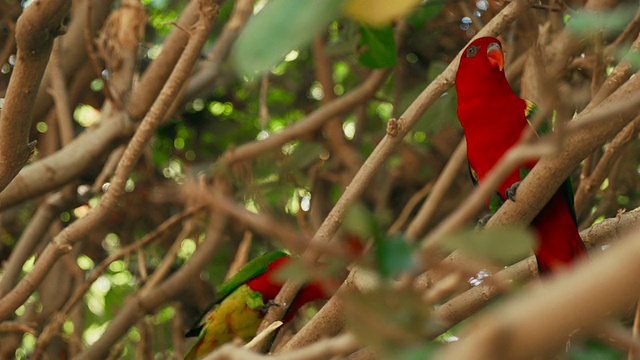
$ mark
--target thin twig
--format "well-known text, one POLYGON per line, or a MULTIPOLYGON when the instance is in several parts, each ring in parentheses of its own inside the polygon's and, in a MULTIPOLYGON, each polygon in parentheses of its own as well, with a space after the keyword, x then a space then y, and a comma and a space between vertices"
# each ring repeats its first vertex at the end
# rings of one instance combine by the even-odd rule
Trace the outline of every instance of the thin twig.
POLYGON ((1 323, 0 324, 0 333, 7 332, 17 332, 28 333, 33 335, 37 335, 37 331, 32 327, 38 324, 26 324, 21 322, 13 321, 6 321, 1 323))
POLYGON ((99 62, 98 57, 93 42, 93 38, 91 34, 91 1, 86 1, 87 5, 87 12, 85 25, 83 29, 86 52, 92 67, 97 78, 101 79, 103 83, 102 92, 104 96, 120 109, 121 107, 119 103, 114 100, 114 97, 109 85, 109 81, 103 75, 103 69, 99 62))
MULTIPOLYGON (((634 319, 632 331, 632 338, 635 342, 639 342, 640 326, 640 301, 637 301, 636 309, 634 319)), ((636 360, 640 359, 640 350, 634 347, 629 349, 628 360, 636 360)))
POLYGON ((230 264, 229 269, 225 277, 225 281, 229 279, 239 271, 246 263, 248 259, 252 241, 253 235, 252 231, 246 230, 244 234, 243 238, 236 252, 233 262, 230 264))

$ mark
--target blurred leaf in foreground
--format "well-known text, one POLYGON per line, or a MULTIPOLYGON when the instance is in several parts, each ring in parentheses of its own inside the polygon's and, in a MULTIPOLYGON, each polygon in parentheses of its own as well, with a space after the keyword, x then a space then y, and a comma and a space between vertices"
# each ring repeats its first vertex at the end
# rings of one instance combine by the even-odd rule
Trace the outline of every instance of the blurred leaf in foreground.
POLYGON ((362 26, 361 31, 360 48, 362 51, 359 57, 360 64, 372 68, 383 68, 397 65, 397 53, 393 29, 390 25, 380 29, 373 28, 366 26, 362 26))
POLYGON ((237 40, 232 56, 240 74, 247 76, 266 71, 281 62, 286 54, 295 49, 307 45, 319 31, 340 15, 342 0, 320 0, 310 1, 288 0, 272 0, 257 14, 251 18, 237 40))
POLYGON ((443 247, 447 250, 451 251, 458 250, 472 257, 483 259, 503 265, 509 265, 524 258, 530 254, 537 241, 536 236, 526 228, 506 227, 495 229, 488 229, 481 231, 470 230, 457 233, 452 235, 443 243, 443 247))
POLYGON ((412 289, 399 289, 390 285, 383 286, 365 293, 353 293, 345 298, 345 313, 349 327, 364 344, 371 346, 383 355, 383 358, 404 359, 415 359, 418 354, 426 355, 436 347, 435 343, 424 344, 425 340, 433 331, 433 324, 430 318, 431 308, 422 301, 421 294, 416 292, 412 289))
POLYGON ((568 24, 570 29, 579 34, 587 34, 599 31, 602 31, 606 33, 613 33, 621 31, 629 24, 637 10, 637 5, 635 6, 622 6, 610 11, 605 12, 579 11, 572 15, 568 24))

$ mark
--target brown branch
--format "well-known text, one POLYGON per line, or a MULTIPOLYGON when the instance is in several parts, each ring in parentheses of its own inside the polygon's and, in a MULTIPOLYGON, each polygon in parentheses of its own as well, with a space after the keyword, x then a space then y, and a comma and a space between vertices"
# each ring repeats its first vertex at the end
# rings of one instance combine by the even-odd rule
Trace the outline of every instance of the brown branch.
POLYGON ((595 326, 591 333, 604 343, 614 348, 625 350, 630 352, 633 351, 637 352, 640 351, 640 343, 634 340, 631 333, 623 326, 611 320, 607 320, 599 325, 595 326))
POLYGON ((46 247, 32 271, 6 296, 0 300, 0 319, 6 319, 22 303, 27 299, 61 255, 69 251, 72 245, 80 239, 106 216, 125 192, 125 184, 144 147, 163 118, 165 112, 172 102, 177 92, 191 70, 197 58, 217 15, 217 5, 202 0, 201 18, 192 35, 183 54, 173 70, 171 76, 129 143, 119 163, 108 190, 103 196, 97 206, 86 216, 76 221, 66 228, 46 247))
POLYGON ((89 58, 89 62, 93 70, 95 77, 102 80, 103 85, 101 90, 106 99, 110 101, 120 109, 121 105, 115 99, 108 80, 103 75, 103 68, 100 63, 97 55, 91 30, 91 23, 92 5, 90 0, 86 0, 86 21, 83 28, 84 42, 87 57, 89 58))
POLYGON ((35 251, 36 246, 41 242, 50 227, 51 224, 61 210, 68 206, 69 200, 61 192, 48 196, 37 209, 24 230, 6 262, 3 268, 3 275, 0 281, 0 298, 4 297, 13 287, 21 274, 24 263, 35 251))
MULTIPOLYGON (((322 133, 325 139, 330 152, 349 170, 349 175, 354 174, 357 169, 361 166, 362 160, 358 153, 349 144, 344 135, 342 125, 343 118, 339 117, 334 117, 326 122, 322 128, 322 133)), ((320 36, 316 36, 313 42, 312 52, 315 65, 315 76, 322 88, 324 93, 321 103, 325 105, 336 99, 336 95, 334 91, 334 84, 332 76, 332 65, 325 53, 325 45, 326 40, 320 36)))
POLYGON ((606 79, 592 99, 583 112, 587 112, 602 102, 625 82, 628 80, 633 73, 633 67, 630 59, 640 53, 640 33, 632 45, 629 51, 616 66, 606 79))
POLYGON ((133 130, 130 121, 123 116, 116 115, 111 117, 104 117, 99 125, 91 131, 85 131, 67 146, 45 158, 39 160, 22 170, 0 195, 0 210, 3 210, 27 200, 44 194, 48 192, 59 188, 76 178, 90 167, 95 165, 97 160, 109 152, 124 138, 131 135, 133 130))
POLYGON ((270 356, 257 354, 249 350, 230 344, 225 344, 202 360, 227 360, 231 359, 262 360, 270 359, 277 360, 296 360, 303 359, 308 360, 325 359, 348 354, 358 349, 361 345, 354 335, 348 333, 329 339, 321 340, 304 348, 289 352, 270 356))
POLYGON ((640 26, 640 8, 637 9, 634 17, 620 35, 612 42, 605 47, 604 52, 606 54, 615 54, 620 45, 629 40, 633 38, 638 33, 640 26))
MULTIPOLYGON (((632 330, 632 337, 637 343, 640 339, 639 337, 640 329, 640 301, 637 301, 633 325, 632 330)), ((634 348, 630 348, 628 355, 628 360, 636 360, 640 359, 640 350, 634 348)))
POLYGON ((466 141, 462 140, 459 144, 447 163, 437 180, 429 196, 420 209, 418 213, 409 225, 405 234, 408 240, 415 241, 424 231, 429 222, 432 218, 439 205, 446 195, 450 186, 461 167, 465 164, 466 156, 466 141))
POLYGON ((599 188, 602 183, 609 173, 610 170, 619 157, 626 144, 635 139, 640 129, 640 116, 637 117, 620 132, 615 137, 608 146, 600 160, 587 179, 582 179, 578 188, 575 194, 575 208, 576 214, 579 219, 584 215, 587 210, 587 201, 599 188))
POLYGON ((240 32, 249 18, 253 13, 254 0, 236 0, 234 6, 230 19, 225 25, 215 44, 208 54, 206 60, 202 63, 200 68, 189 81, 185 93, 185 101, 203 95, 206 91, 211 89, 214 81, 217 80, 221 73, 223 62, 228 58, 231 48, 240 32))
POLYGON ((26 163, 35 146, 34 142, 28 145, 34 106, 37 94, 53 45, 54 38, 66 30, 62 23, 67 15, 71 4, 71 0, 53 0, 44 2, 38 1, 26 8, 17 21, 15 35, 17 48, 16 61, 6 93, 3 109, 0 115, 0 191, 4 190, 26 163))
POLYGON ((593 70, 591 82, 591 91, 592 97, 596 94, 602 83, 603 78, 604 78, 603 74, 605 70, 605 65, 603 57, 603 35, 602 31, 598 31, 595 35, 594 43, 594 53, 595 61, 593 65, 593 70))
POLYGON ((640 242, 635 241, 638 235, 637 229, 609 250, 592 259, 590 263, 579 264, 574 271, 557 274, 553 279, 543 282, 508 300, 502 305, 476 321, 472 327, 473 333, 466 333, 465 340, 448 346, 433 358, 438 359, 460 359, 472 356, 477 359, 516 358, 530 358, 546 354, 563 347, 570 333, 579 328, 592 328, 608 317, 627 309, 630 304, 637 300, 640 290, 637 284, 637 275, 640 270, 640 264, 637 260, 637 255, 640 250, 640 242), (540 321, 540 319, 554 319, 554 321, 540 321))
POLYGON ((37 334, 36 330, 28 324, 23 323, 14 321, 7 321, 0 323, 0 333, 7 332, 17 332, 28 333, 33 335, 37 334))
POLYGON ((389 228, 387 232, 390 234, 394 234, 402 229, 413 212, 418 204, 429 195, 434 187, 434 182, 428 182, 418 191, 411 196, 411 197, 407 202, 394 222, 389 228))
POLYGON ((179 28, 190 28, 197 22, 199 5, 197 0, 191 0, 184 9, 178 21, 179 27, 174 27, 164 42, 162 50, 157 59, 154 60, 145 71, 140 81, 134 88, 127 106, 127 112, 131 118, 135 121, 143 118, 150 108, 163 88, 163 86, 171 74, 173 69, 183 52, 189 38, 188 34, 179 28))
MULTIPOLYGON (((68 28, 68 32, 60 38, 62 49, 59 55, 61 59, 60 65, 66 81, 73 77, 83 66, 87 60, 86 49, 84 45, 83 33, 84 25, 87 20, 87 14, 84 6, 83 1, 92 1, 91 28, 91 34, 95 33, 100 27, 110 11, 113 0, 79 0, 77 6, 73 6, 73 13, 68 28)), ((47 67, 42 79, 42 83, 35 102, 33 115, 35 119, 43 119, 50 110, 52 103, 52 98, 46 90, 50 87, 51 80, 50 75, 51 68, 47 67)))
MULTIPOLYGON (((487 302, 500 293, 500 289, 486 282, 478 286, 473 287, 440 306, 434 311, 433 317, 441 325, 435 328, 431 336, 435 338, 463 320, 474 314, 485 306, 487 302)), ((615 242, 640 224, 640 208, 634 210, 603 221, 579 233, 588 249, 615 242)), ((534 256, 531 256, 493 275, 504 282, 520 282, 528 280, 537 273, 537 264, 534 256)), ((453 266, 461 260, 454 256, 447 258, 448 266, 453 266)), ((416 284, 419 289, 423 289, 430 284, 424 282, 416 284)))
POLYGON ((249 251, 251 246, 253 235, 250 231, 246 230, 244 233, 243 239, 237 249, 236 254, 230 266, 225 277, 225 281, 230 279, 234 275, 247 263, 249 255, 249 251))
POLYGON ((53 60, 51 64, 51 86, 50 94, 54 102, 59 133, 61 147, 68 145, 74 138, 73 126, 72 122, 73 118, 71 110, 71 103, 68 90, 66 84, 60 65, 60 56, 58 55, 61 50, 60 42, 58 41, 58 45, 56 50, 53 55, 53 60))

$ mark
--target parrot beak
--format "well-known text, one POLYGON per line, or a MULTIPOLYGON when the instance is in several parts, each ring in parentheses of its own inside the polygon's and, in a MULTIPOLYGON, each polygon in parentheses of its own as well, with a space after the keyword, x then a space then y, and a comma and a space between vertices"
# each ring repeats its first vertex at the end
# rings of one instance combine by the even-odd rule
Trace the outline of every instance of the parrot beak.
POLYGON ((494 67, 498 67, 501 72, 504 66, 504 55, 499 44, 494 42, 488 45, 487 52, 487 57, 491 66, 494 67))

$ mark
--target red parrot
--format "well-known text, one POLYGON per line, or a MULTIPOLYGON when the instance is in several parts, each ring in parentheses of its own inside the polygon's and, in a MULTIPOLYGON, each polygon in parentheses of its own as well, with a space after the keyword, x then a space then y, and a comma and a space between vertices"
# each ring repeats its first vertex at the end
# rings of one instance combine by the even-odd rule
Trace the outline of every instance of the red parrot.
MULTIPOLYGON (((199 336, 198 340, 184 358, 188 360, 201 358, 223 344, 237 338, 247 341, 254 337, 263 318, 270 306, 278 306, 273 302, 283 285, 283 281, 273 277, 277 270, 291 261, 290 255, 282 251, 275 251, 263 255, 250 261, 235 275, 221 286, 214 301, 205 312, 201 319, 187 332, 186 337, 199 336)), ((323 285, 317 282, 311 282, 304 285, 294 299, 283 319, 284 323, 291 320, 300 307, 311 301, 328 297, 323 285)))
MULTIPOLYGON (((503 72, 504 56, 500 41, 491 37, 482 37, 473 41, 462 53, 455 80, 458 102, 457 113, 459 121, 464 130, 467 144, 467 156, 471 175, 474 182, 481 182, 499 160, 520 138, 522 133, 530 124, 528 119, 535 108, 533 103, 520 98, 512 90, 503 72)), ((531 223, 537 234, 538 242, 535 252, 540 273, 545 274, 570 263, 586 254, 586 250, 578 232, 570 179, 567 179, 531 223)), ((525 162, 504 180, 497 190, 499 204, 511 198, 514 190, 522 179, 521 173, 531 169, 537 161, 525 162)))

